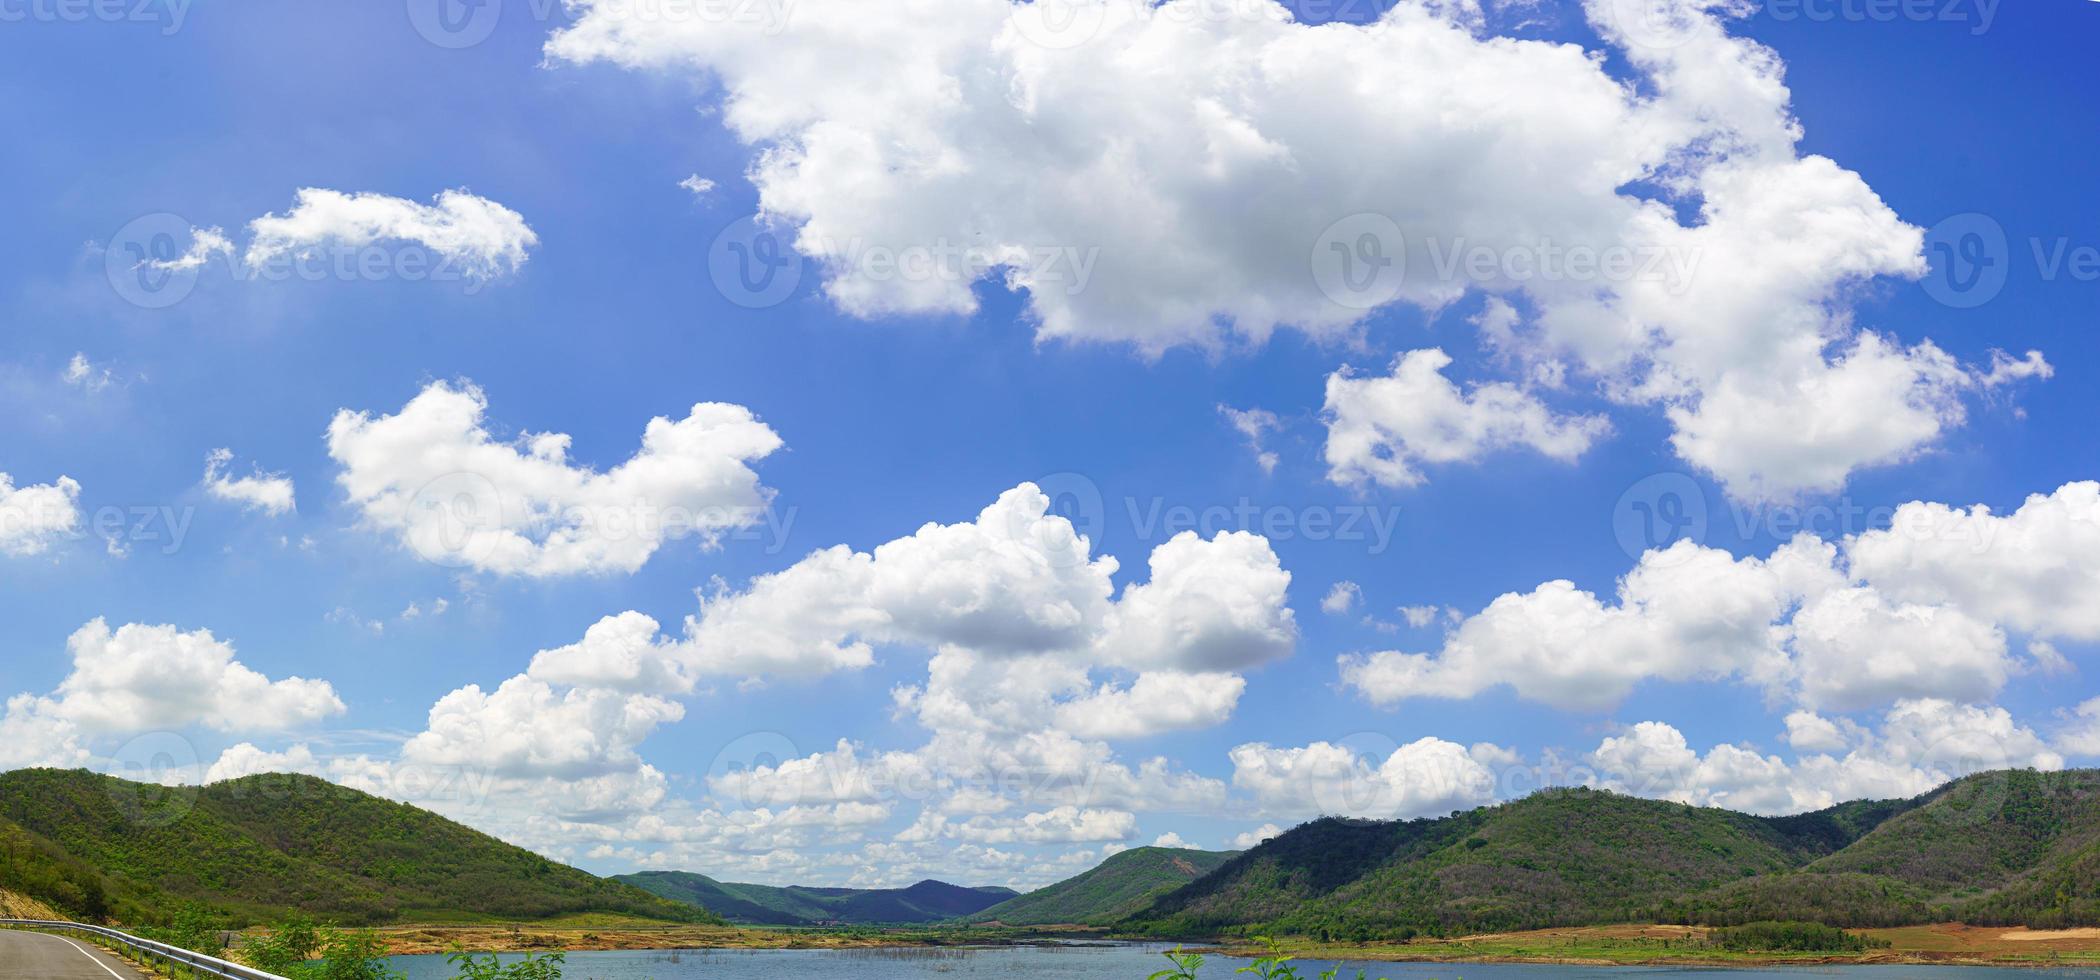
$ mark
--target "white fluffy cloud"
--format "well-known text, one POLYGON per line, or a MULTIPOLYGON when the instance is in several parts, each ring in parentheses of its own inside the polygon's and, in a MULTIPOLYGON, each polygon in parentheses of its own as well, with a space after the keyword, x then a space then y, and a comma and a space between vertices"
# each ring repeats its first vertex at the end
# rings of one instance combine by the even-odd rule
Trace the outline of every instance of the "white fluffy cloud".
MULTIPOLYGON (((330 247, 357 248, 384 241, 412 242, 453 263, 470 278, 489 279, 513 273, 526 261, 528 252, 539 240, 517 212, 462 190, 442 191, 431 206, 377 193, 346 193, 327 189, 307 188, 298 190, 294 206, 283 214, 268 214, 250 223, 251 240, 244 257, 249 266, 260 267, 278 259, 330 247)), ((222 238, 213 243, 220 249, 230 248, 222 238)))
POLYGON ((1114 594, 1115 558, 1091 556, 1091 544, 1066 520, 1049 512, 1049 499, 1031 483, 1003 493, 971 523, 933 524, 862 554, 840 547, 819 551, 783 571, 755 578, 745 590, 714 595, 687 624, 685 641, 695 669, 708 673, 819 673, 872 663, 873 644, 903 644, 1015 662, 1036 658, 1144 672, 1231 673, 1286 656, 1297 632, 1285 595, 1290 578, 1263 537, 1226 531, 1207 541, 1188 531, 1158 546, 1150 557, 1150 578, 1114 594))
POLYGON ((1870 588, 1848 588, 1825 593, 1809 601, 1790 621, 1802 703, 1812 707, 1845 710, 1875 707, 1906 698, 1939 696, 1962 701, 1988 700, 2003 687, 2013 667, 2002 630, 1949 607, 1896 603, 1870 588))
MULTIPOLYGON (((1281 325, 1333 336, 1390 302, 1438 310, 1477 289, 1529 321, 1499 320, 1495 346, 1538 367, 1569 363, 1615 400, 1666 409, 1682 456, 1712 470, 1736 495, 1761 497, 1834 487, 1856 468, 1907 459, 1963 419, 1961 393, 2010 378, 1961 367, 1929 344, 1902 345, 1856 328, 1849 298, 1862 280, 1921 276, 1923 232, 1901 220, 1855 172, 1801 151, 1780 59, 1726 28, 1737 7, 1703 0, 1657 0, 1683 43, 1647 47, 1621 36, 1610 0, 1588 3, 1603 48, 1492 35, 1473 0, 1399 0, 1374 25, 1299 24, 1279 6, 1100 1, 931 0, 906 18, 868 18, 854 0, 802 0, 792 18, 665 18, 616 0, 575 0, 572 21, 546 44, 551 61, 706 74, 722 86, 722 121, 754 151, 750 171, 764 217, 791 230, 797 250, 819 262, 831 301, 854 315, 972 313, 981 278, 1024 293, 1040 337, 1125 342, 1143 350, 1261 340, 1281 325), (877 256, 909 258, 922 274, 899 275, 877 256)), ((1415 479, 1410 467, 1385 466, 1388 478, 1415 479)))
POLYGON ((1231 848, 1237 850, 1250 849, 1283 833, 1285 829, 1274 823, 1267 823, 1253 830, 1236 835, 1228 843, 1231 848))
POLYGON ((723 532, 756 524, 771 497, 749 465, 781 448, 780 438, 742 406, 714 403, 697 404, 683 421, 659 417, 648 422, 639 452, 607 472, 570 463, 568 435, 526 432, 513 442, 498 441, 484 422, 488 402, 478 387, 431 383, 395 416, 339 411, 328 429, 329 452, 341 466, 340 483, 368 526, 397 535, 401 542, 427 561, 499 574, 537 577, 637 571, 667 541, 694 535, 711 545, 723 532))
POLYGON ((2056 743, 2061 750, 2072 755, 2086 757, 2100 757, 2100 696, 2080 703, 2072 714, 2065 728, 2058 736, 2056 743))
POLYGON ((1485 744, 1470 748, 1440 739, 1425 738, 1397 747, 1383 758, 1369 757, 1348 746, 1319 741, 1300 748, 1275 748, 1263 743, 1244 744, 1232 749, 1233 786, 1251 794, 1265 815, 1305 817, 1331 815, 1384 819, 1408 818, 1483 805, 1496 798, 1499 782, 1491 765, 1507 762, 1511 757, 1505 749, 1485 744))
POLYGON ((1802 755, 1791 763, 1744 745, 1720 745, 1702 755, 1691 748, 1681 732, 1664 722, 1643 722, 1618 735, 1605 738, 1590 758, 1602 786, 1637 795, 1764 813, 1792 813, 1824 808, 1846 800, 1899 798, 1921 794, 1949 780, 1975 772, 2009 768, 2062 769, 2065 760, 2032 731, 2018 725, 2003 708, 1959 704, 1935 698, 1899 701, 1884 717, 1878 732, 1859 731, 1844 740, 1859 743, 1839 757, 1840 743, 1819 746, 1827 751, 1802 755))
POLYGON ((1890 595, 1913 602, 1951 604, 1980 619, 2047 636, 2079 640, 2100 640, 2100 537, 2100 482, 2067 483, 2049 495, 2035 494, 2013 513, 2001 516, 1982 505, 1964 509, 1928 502, 1911 502, 1896 510, 1888 529, 1863 533, 1848 543, 1847 552, 1853 571, 1890 595))
POLYGON ((281 752, 264 750, 251 743, 244 742, 229 747, 207 768, 202 780, 207 785, 254 775, 284 773, 294 773, 319 776, 326 775, 326 768, 306 744, 296 744, 281 752))
POLYGON ((1424 466, 1470 461, 1499 450, 1525 448, 1564 462, 1574 461, 1611 428, 1603 417, 1557 415, 1533 394, 1508 383, 1488 383, 1464 391, 1441 374, 1452 359, 1440 349, 1410 351, 1396 360, 1390 376, 1358 378, 1345 369, 1327 378, 1325 416, 1328 432, 1325 454, 1331 480, 1345 485, 1369 481, 1386 487, 1409 487, 1425 482, 1424 466))
POLYGON ((81 488, 78 482, 63 476, 53 483, 16 487, 8 474, 0 471, 0 555, 27 557, 41 554, 58 541, 79 531, 81 519, 78 503, 81 488))
MULTIPOLYGON (((692 859, 785 874, 791 852, 837 856, 903 805, 918 804, 918 817, 888 843, 922 862, 934 847, 995 862, 995 848, 1126 841, 1137 833, 1136 812, 1213 812, 1226 801, 1225 784, 1180 770, 1163 758, 1120 761, 1108 742, 1218 724, 1230 716, 1247 684, 1239 672, 1289 653, 1296 629, 1283 595, 1290 580, 1263 539, 1245 534, 1176 537, 1154 550, 1149 579, 1115 590, 1116 560, 1092 555, 1090 546, 1033 485, 1022 485, 962 524, 932 524, 866 552, 829 548, 735 590, 718 589, 675 637, 639 611, 606 617, 575 643, 538 652, 525 672, 489 689, 469 684, 436 701, 426 726, 391 759, 330 760, 329 772, 346 783, 437 807, 476 826, 533 841, 600 841, 609 853, 640 855, 644 842, 692 859), (879 647, 927 653, 927 680, 893 691, 896 710, 931 733, 917 749, 877 751, 848 742, 806 755, 775 736, 743 761, 734 748, 708 779, 706 800, 680 799, 640 752, 645 741, 686 714, 680 700, 704 678, 812 677, 868 665, 879 647), (482 782, 473 800, 427 800, 403 788, 437 779, 436 773, 482 782)), ((248 767, 245 756, 225 761, 226 772, 248 767)))
POLYGON ((1361 589, 1354 581, 1343 580, 1336 582, 1322 600, 1321 605, 1322 611, 1334 615, 1346 614, 1363 601, 1361 589))
POLYGON ((291 514, 296 508, 294 481, 282 474, 265 473, 258 469, 253 475, 229 476, 225 469, 234 457, 230 449, 220 448, 207 455, 203 485, 208 494, 217 499, 235 503, 273 515, 291 514))
POLYGON ((6 701, 4 713, 0 713, 0 771, 34 767, 72 768, 84 765, 92 755, 82 744, 78 728, 52 711, 50 702, 29 694, 18 694, 6 701))
POLYGON ((85 742, 94 737, 203 726, 222 732, 270 732, 305 726, 342 713, 346 708, 327 682, 294 677, 274 681, 234 659, 235 649, 206 630, 183 632, 176 627, 129 624, 113 630, 100 618, 81 627, 66 641, 73 668, 50 695, 17 694, 9 699, 0 718, 0 770, 31 766, 75 767, 92 759, 85 742))
POLYGON ((273 681, 235 659, 234 647, 206 630, 184 631, 172 625, 128 624, 113 630, 99 618, 78 629, 66 642, 73 667, 50 701, 51 711, 90 732, 118 733, 177 728, 198 723, 219 731, 271 731, 300 727, 341 713, 346 709, 327 682, 296 677, 273 681))
MULTIPOLYGON (((2025 665, 2009 654, 2008 630, 2085 640, 2100 635, 2090 596, 2100 593, 2100 484, 2073 482, 2001 518, 1982 506, 1967 511, 1916 501, 1896 509, 1891 527, 1854 536, 1837 545, 1803 534, 1765 558, 1741 558, 1685 540, 1645 554, 1620 584, 1615 604, 1561 580, 1500 597, 1458 625, 1435 654, 1388 651, 1340 658, 1343 680, 1379 704, 1421 697, 1463 698, 1502 684, 1531 699, 1581 711, 1609 708, 1641 682, 1736 678, 1813 708, 1846 711, 1880 707, 1902 699, 1989 700, 2025 665)), ((2035 662, 2054 670, 2062 658, 2045 642, 2030 645, 2035 662)))
POLYGON ((683 718, 683 707, 667 698, 590 688, 560 688, 528 675, 510 678, 491 693, 471 685, 446 695, 431 708, 427 728, 404 744, 401 757, 408 762, 431 765, 485 767, 502 776, 536 776, 575 779, 634 771, 642 765, 634 749, 660 726, 683 718))
POLYGON ((1666 550, 1650 551, 1621 583, 1617 603, 1610 604, 1566 581, 1547 582, 1528 594, 1506 594, 1457 626, 1436 655, 1383 652, 1340 659, 1343 679, 1378 704, 1416 697, 1467 698, 1495 685, 1510 685, 1521 696, 1573 709, 1605 709, 1621 700, 1641 681, 1747 678, 1775 684, 1787 674, 1784 635, 1775 625, 1810 582, 1828 576, 1829 549, 1803 539, 1766 559, 1735 559, 1725 552, 1681 541, 1666 550))

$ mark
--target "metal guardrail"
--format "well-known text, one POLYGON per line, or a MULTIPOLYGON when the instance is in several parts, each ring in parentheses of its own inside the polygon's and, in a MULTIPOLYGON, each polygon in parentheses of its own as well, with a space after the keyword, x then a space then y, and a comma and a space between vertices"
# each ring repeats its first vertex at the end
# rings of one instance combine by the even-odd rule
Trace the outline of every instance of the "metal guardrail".
POLYGON ((32 929, 80 932, 105 939, 139 954, 186 967, 199 976, 228 980, 285 980, 277 975, 160 942, 140 938, 110 928, 63 921, 8 919, 0 919, 0 926, 14 926, 32 929))

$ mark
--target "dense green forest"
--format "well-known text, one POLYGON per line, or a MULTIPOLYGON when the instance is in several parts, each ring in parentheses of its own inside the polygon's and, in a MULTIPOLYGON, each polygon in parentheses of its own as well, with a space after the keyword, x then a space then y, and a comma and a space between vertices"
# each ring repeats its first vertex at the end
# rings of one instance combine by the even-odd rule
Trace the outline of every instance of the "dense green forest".
POLYGON ((1152 901, 1217 869, 1238 853, 1141 846, 1114 854, 1092 869, 1080 875, 1002 903, 967 917, 970 922, 1022 926, 1035 926, 1063 924, 1106 925, 1119 921, 1148 906, 1152 901))
POLYGON ((189 902, 201 903, 234 924, 297 910, 345 924, 448 918, 534 919, 593 910, 681 921, 705 920, 705 912, 543 858, 425 811, 306 776, 256 776, 200 788, 170 789, 133 783, 84 771, 22 770, 0 775, 0 885, 92 920, 108 915, 133 923, 153 922, 189 902))
POLYGON ((899 889, 854 889, 724 883, 702 874, 672 871, 627 874, 613 878, 661 897, 699 907, 737 924, 801 926, 839 925, 918 924, 946 921, 968 915, 1016 897, 1015 890, 1000 887, 970 888, 929 880, 899 889))
POLYGON ((1296 828, 1224 864, 1218 871, 1166 895, 1121 923, 1130 932, 1172 936, 1285 934, 1349 940, 1645 921, 1732 925, 1781 919, 1861 928, 1949 920, 2045 927, 2100 924, 2100 772, 2003 771, 1973 775, 1912 800, 1850 803, 1800 816, 1769 818, 1582 789, 1555 789, 1499 806, 1405 822, 1324 819, 1296 828))

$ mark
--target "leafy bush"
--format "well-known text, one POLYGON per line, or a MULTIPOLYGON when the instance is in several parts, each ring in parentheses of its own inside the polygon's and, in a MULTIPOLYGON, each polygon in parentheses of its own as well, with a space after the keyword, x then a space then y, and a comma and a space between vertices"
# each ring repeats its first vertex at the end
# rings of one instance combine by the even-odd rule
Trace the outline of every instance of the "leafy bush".
POLYGON ((457 980, 560 980, 566 956, 558 952, 536 957, 528 952, 520 960, 505 964, 494 954, 490 954, 484 959, 463 951, 456 950, 448 955, 448 960, 458 968, 457 980))
POLYGON ((317 925, 309 918, 294 914, 263 935, 248 938, 241 947, 241 958, 254 967, 294 980, 400 980, 402 975, 385 966, 387 952, 383 941, 374 935, 317 925))

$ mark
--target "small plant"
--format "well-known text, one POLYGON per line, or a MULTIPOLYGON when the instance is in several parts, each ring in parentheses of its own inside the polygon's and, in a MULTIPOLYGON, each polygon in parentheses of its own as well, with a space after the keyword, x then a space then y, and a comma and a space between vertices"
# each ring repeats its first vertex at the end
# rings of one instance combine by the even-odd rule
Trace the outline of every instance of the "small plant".
POLYGON ((1199 953, 1187 952, 1178 947, 1162 953, 1173 964, 1171 968, 1155 972, 1146 980, 1196 980, 1197 973, 1204 961, 1204 956, 1199 953))
POLYGON ((317 932, 319 958, 304 964, 289 976, 296 980, 403 980, 403 975, 388 968, 385 963, 387 953, 384 942, 378 937, 368 933, 344 931, 323 926, 317 932))
MULTIPOLYGON (((1238 969, 1236 973, 1252 974, 1261 980, 1304 980, 1292 962, 1294 958, 1285 952, 1277 942, 1267 937, 1256 937, 1256 941, 1262 944, 1265 951, 1249 965, 1238 969)), ((1316 975, 1318 980, 1336 980, 1342 968, 1338 965, 1316 975)), ((1359 969, 1355 980, 1367 980, 1367 974, 1359 969)), ((1197 956, 1197 963, 1200 964, 1201 958, 1197 956)))
POLYGON ((243 942, 240 953, 242 959, 261 970, 289 978, 313 958, 320 945, 320 937, 315 923, 304 915, 293 914, 265 934, 248 938, 243 942))
POLYGON ((495 954, 488 954, 485 959, 456 948, 446 958, 458 969, 457 980, 560 980, 566 955, 558 952, 537 956, 527 953, 518 961, 506 964, 495 954))
POLYGON ((1256 941, 1262 944, 1266 951, 1249 965, 1238 969, 1236 973, 1250 973, 1263 980, 1301 980, 1296 968, 1291 965, 1292 957, 1286 954, 1274 940, 1267 937, 1256 937, 1256 941))

